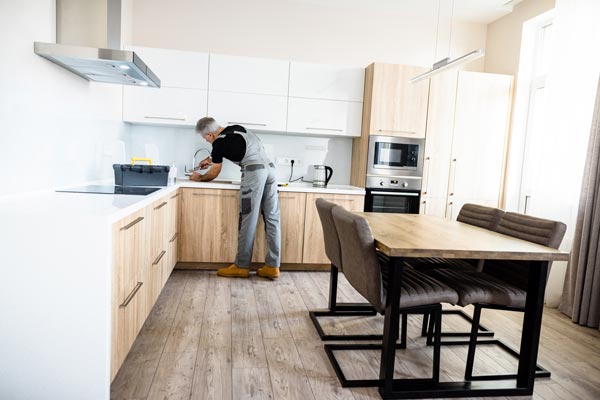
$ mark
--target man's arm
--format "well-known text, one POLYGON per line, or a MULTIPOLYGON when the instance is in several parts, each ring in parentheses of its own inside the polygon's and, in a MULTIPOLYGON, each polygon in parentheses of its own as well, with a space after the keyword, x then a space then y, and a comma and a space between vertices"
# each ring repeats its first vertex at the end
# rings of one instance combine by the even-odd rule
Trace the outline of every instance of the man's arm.
POLYGON ((205 169, 209 167, 208 166, 212 164, 212 161, 211 156, 208 156, 208 157, 200 161, 198 165, 197 164, 197 168, 201 169, 205 169))
POLYGON ((222 168, 222 163, 213 163, 211 168, 206 174, 202 175, 196 172, 195 172, 190 176, 190 180, 201 182, 206 182, 211 181, 216 178, 219 174, 222 168))

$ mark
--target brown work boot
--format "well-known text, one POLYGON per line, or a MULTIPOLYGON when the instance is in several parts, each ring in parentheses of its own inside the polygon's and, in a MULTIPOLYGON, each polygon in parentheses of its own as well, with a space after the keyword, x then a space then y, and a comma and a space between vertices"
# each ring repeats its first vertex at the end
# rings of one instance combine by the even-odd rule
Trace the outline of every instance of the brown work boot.
POLYGON ((276 279, 279 278, 280 274, 280 269, 277 267, 272 267, 265 265, 257 270, 257 275, 261 277, 272 279, 276 279))
POLYGON ((218 269, 217 274, 219 276, 225 277, 229 277, 248 278, 249 276, 249 269, 245 268, 240 268, 236 265, 235 264, 231 264, 231 265, 225 268, 218 269))

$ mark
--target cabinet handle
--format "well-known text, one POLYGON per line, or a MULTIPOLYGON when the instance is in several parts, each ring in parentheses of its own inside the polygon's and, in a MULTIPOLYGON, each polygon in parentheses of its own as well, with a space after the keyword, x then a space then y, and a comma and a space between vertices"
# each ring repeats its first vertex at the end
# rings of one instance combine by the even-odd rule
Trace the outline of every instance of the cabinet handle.
POLYGON ((429 177, 429 173, 430 167, 429 169, 430 161, 430 157, 428 156, 429 157, 425 157, 424 168, 425 170, 425 161, 426 163, 426 171, 424 174, 423 185, 422 185, 424 190, 423 191, 423 195, 427 194, 429 177))
POLYGON ((422 201, 423 206, 423 210, 422 214, 426 214, 427 212, 427 201, 422 201))
POLYGON ((343 129, 331 128, 325 128, 311 127, 307 127, 304 129, 311 130, 319 130, 332 131, 341 132, 345 131, 343 129))
POLYGON ((162 203, 153 209, 156 210, 157 210, 165 206, 166 204, 167 206, 167 202, 164 202, 162 203))
POLYGON ((450 196, 454 195, 455 182, 456 178, 457 160, 455 157, 452 161, 450 175, 452 179, 452 181, 451 185, 449 185, 450 192, 450 196))
POLYGON ((121 230, 121 231, 130 229, 132 227, 143 220, 144 220, 144 217, 138 217, 138 218, 125 226, 119 229, 121 230))
POLYGON ((152 265, 157 265, 166 253, 167 252, 163 250, 155 260, 152 265))
POLYGON ((182 121, 186 121, 187 117, 175 117, 157 116, 144 116, 145 119, 152 119, 165 120, 182 121))
POLYGON ((179 196, 181 194, 178 193, 174 195, 169 198, 173 199, 179 196))
POLYGON ((267 125, 268 124, 260 123, 242 122, 228 121, 227 123, 231 125, 231 124, 238 125, 246 125, 261 126, 266 127, 267 125))
POLYGON ((378 129, 378 132, 384 132, 401 133, 416 134, 418 133, 413 131, 395 130, 388 130, 378 129))
POLYGON ((131 293, 127 296, 125 300, 119 307, 122 308, 127 307, 139 290, 143 284, 143 282, 138 282, 131 293))
POLYGON ((170 240, 169 242, 171 243, 175 241, 176 240, 178 236, 178 232, 176 232, 170 240))

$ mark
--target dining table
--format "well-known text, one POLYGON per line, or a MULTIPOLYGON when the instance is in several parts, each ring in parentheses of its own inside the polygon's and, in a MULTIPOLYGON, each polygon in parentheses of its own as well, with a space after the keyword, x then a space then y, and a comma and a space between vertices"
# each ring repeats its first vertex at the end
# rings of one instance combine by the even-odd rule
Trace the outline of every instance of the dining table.
POLYGON ((569 253, 457 221, 427 215, 356 212, 367 220, 371 228, 377 250, 389 259, 388 282, 379 378, 379 392, 384 399, 504 396, 525 396, 533 394, 543 312, 545 289, 551 261, 568 261, 569 253), (397 342, 399 334, 401 285, 405 261, 410 258, 430 258, 489 260, 513 260, 528 261, 528 280, 516 379, 499 379, 441 382, 433 383, 420 380, 394 379, 397 342))

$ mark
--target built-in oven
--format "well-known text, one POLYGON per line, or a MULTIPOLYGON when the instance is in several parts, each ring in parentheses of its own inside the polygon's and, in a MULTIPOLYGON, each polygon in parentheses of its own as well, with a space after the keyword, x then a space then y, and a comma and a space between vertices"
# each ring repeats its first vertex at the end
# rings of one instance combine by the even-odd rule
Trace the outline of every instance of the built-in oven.
POLYGON ((409 138, 375 135, 371 135, 369 141, 368 159, 367 174, 379 176, 416 176, 421 177, 423 168, 423 159, 425 140, 409 138))
POLYGON ((419 214, 421 181, 421 177, 396 177, 374 176, 367 176, 367 182, 364 211, 369 212, 398 213, 419 214))

